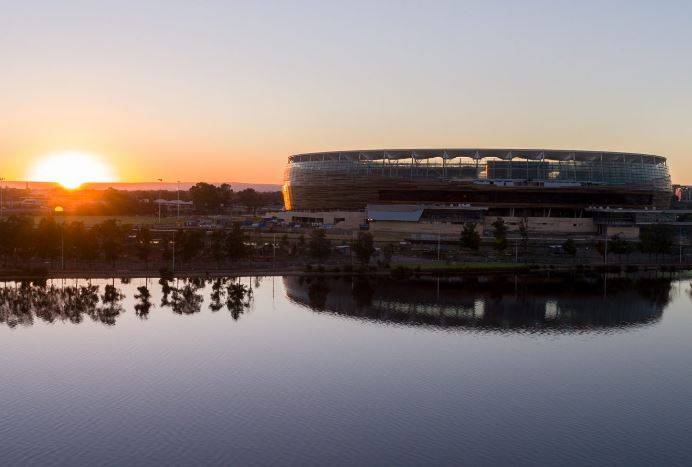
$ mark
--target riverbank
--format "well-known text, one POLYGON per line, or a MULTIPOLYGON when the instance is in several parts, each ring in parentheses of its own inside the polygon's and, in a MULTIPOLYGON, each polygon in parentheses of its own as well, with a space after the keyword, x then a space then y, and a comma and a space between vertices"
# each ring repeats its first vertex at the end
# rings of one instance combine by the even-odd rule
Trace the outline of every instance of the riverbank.
POLYGON ((328 264, 323 265, 301 264, 274 266, 270 265, 208 268, 197 265, 172 271, 165 269, 146 269, 121 267, 111 268, 20 269, 16 268, 0 269, 0 280, 29 280, 39 278, 55 279, 64 278, 135 278, 144 277, 155 278, 164 275, 181 278, 186 277, 271 276, 339 276, 346 275, 379 276, 399 278, 406 278, 414 276, 454 276, 512 274, 526 274, 552 272, 569 273, 603 273, 672 272, 692 271, 692 264, 667 263, 663 264, 582 264, 566 265, 487 262, 447 263, 429 262, 431 263, 406 263, 392 264, 389 268, 381 267, 358 268, 350 265, 328 264))

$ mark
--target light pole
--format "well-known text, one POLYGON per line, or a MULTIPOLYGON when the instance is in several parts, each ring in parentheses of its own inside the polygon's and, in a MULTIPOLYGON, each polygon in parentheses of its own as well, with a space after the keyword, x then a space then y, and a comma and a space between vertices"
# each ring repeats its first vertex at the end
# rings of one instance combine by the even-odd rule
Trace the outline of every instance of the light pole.
POLYGON ((172 259, 172 271, 175 272, 175 257, 176 243, 175 236, 176 232, 177 231, 173 230, 173 240, 172 259))
POLYGON ((64 261, 64 222, 63 222, 60 229, 61 235, 61 243, 60 247, 61 261, 61 270, 65 270, 64 261))
POLYGON ((4 194, 4 183, 5 179, 4 177, 0 177, 0 219, 3 215, 4 205, 3 192, 4 194))
POLYGON ((180 214, 180 180, 177 180, 177 217, 179 220, 180 214))
MULTIPOLYGON (((161 212, 162 202, 161 185, 160 186, 159 193, 158 212, 158 222, 160 225, 161 221, 161 212)), ((158 180, 161 184, 163 181, 163 179, 162 178, 158 178, 158 180)))

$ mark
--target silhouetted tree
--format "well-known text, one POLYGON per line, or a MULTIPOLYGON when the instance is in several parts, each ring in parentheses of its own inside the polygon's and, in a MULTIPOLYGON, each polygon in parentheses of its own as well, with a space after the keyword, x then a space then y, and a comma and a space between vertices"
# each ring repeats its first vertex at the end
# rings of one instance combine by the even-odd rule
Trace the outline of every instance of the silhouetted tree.
POLYGON ((211 256, 217 264, 217 266, 222 263, 226 255, 226 234, 224 230, 220 229, 216 229, 212 231, 210 242, 210 252, 211 256))
POLYGON ((314 229, 311 233, 308 247, 310 256, 317 260, 319 262, 326 260, 330 256, 331 250, 331 242, 326 237, 325 231, 322 229, 314 229))
POLYGON ((494 245, 496 250, 501 251, 506 250, 508 244, 506 236, 507 228, 502 218, 498 217, 493 223, 492 225, 494 229, 494 238, 495 240, 494 245))
POLYGON ((654 254, 669 254, 673 245, 673 231, 667 226, 659 224, 653 224, 653 225, 642 227, 640 230, 640 241, 639 245, 640 249, 643 253, 654 254))
POLYGON ((356 239, 353 243, 352 247, 358 261, 363 265, 367 265, 375 251, 372 234, 368 232, 359 232, 356 239))
POLYGON ((248 256, 248 249, 245 243, 245 237, 239 223, 234 223, 231 229, 226 236, 226 253, 228 258, 232 261, 238 261, 244 259, 248 256))
POLYGON ((148 264, 151 253, 152 247, 152 239, 150 230, 146 227, 141 227, 137 232, 136 236, 137 248, 137 256, 140 260, 145 262, 148 270, 148 264))
POLYGON ((562 245, 562 249, 564 253, 574 258, 577 252, 577 248, 575 243, 574 240, 570 238, 570 239, 565 240, 565 241, 562 245))
POLYGON ((0 219, 0 252, 6 260, 10 259, 15 262, 19 259, 28 260, 33 254, 33 240, 34 230, 32 220, 28 217, 12 215, 5 219, 0 219))
POLYGON ((278 247, 280 251, 284 254, 289 254, 290 252, 290 245, 288 237, 285 233, 280 238, 278 247))
POLYGON ((111 262, 114 267, 116 261, 119 259, 122 252, 122 240, 123 234, 115 219, 109 219, 93 227, 100 242, 100 247, 106 261, 111 262))
POLYGON ((209 183, 200 182, 190 188, 189 193, 196 212, 201 213, 218 213, 223 205, 231 201, 232 191, 229 185, 223 184, 218 187, 209 183))
POLYGON ((257 208, 261 207, 262 203, 261 197, 257 191, 251 188, 246 189, 238 192, 236 196, 240 203, 241 203, 254 213, 256 212, 257 208))
POLYGON ((183 229, 177 231, 175 245, 176 253, 182 262, 188 262, 195 258, 201 252, 203 245, 203 232, 196 230, 181 230, 183 229))
POLYGON ((389 243, 384 246, 382 250, 383 256, 383 260, 385 267, 389 267, 390 264, 394 253, 394 246, 390 243, 389 243))
POLYGON ((53 217, 45 217, 40 220, 38 225, 34 234, 33 242, 36 254, 39 258, 53 260, 59 256, 61 247, 61 227, 55 221, 53 217))
POLYGON ((460 245, 462 248, 466 248, 470 250, 476 251, 480 248, 481 238, 479 234, 476 229, 476 223, 467 223, 463 226, 460 238, 460 245))

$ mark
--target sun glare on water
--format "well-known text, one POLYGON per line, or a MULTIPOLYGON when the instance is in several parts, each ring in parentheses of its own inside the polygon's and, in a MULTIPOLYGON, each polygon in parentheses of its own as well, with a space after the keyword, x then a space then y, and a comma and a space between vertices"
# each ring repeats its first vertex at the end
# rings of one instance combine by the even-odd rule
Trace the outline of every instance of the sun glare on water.
POLYGON ((36 162, 27 177, 31 181, 56 182, 68 189, 75 189, 88 182, 107 182, 116 181, 112 169, 102 162, 98 156, 92 154, 79 152, 62 152, 47 155, 36 162))

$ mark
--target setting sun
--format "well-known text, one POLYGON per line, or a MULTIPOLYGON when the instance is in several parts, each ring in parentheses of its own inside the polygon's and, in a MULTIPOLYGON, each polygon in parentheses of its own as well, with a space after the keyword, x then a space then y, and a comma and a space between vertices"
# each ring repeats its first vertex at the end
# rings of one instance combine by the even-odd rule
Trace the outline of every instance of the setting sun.
POLYGON ((88 182, 107 182, 116 181, 111 168, 102 162, 98 156, 89 153, 75 152, 73 151, 50 154, 38 160, 29 173, 28 179, 32 181, 56 182, 68 189, 74 189, 88 182))

